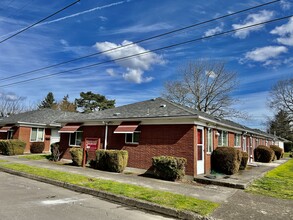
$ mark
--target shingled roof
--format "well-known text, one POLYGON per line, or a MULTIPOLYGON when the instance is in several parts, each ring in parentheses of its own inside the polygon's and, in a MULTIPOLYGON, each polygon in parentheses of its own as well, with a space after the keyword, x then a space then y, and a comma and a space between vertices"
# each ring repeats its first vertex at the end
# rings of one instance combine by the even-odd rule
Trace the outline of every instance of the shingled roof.
POLYGON ((42 109, 40 110, 35 110, 17 114, 6 117, 2 119, 0 119, 0 125, 15 124, 27 123, 27 124, 31 123, 36 124, 43 124, 47 125, 54 124, 58 124, 57 120, 61 120, 66 118, 67 117, 72 117, 78 113, 66 112, 58 110, 48 109, 42 109))

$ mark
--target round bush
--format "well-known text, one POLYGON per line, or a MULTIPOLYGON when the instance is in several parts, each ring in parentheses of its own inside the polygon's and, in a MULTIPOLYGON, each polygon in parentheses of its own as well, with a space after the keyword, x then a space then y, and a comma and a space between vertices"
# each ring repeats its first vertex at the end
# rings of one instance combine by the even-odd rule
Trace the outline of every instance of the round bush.
POLYGON ((275 154, 273 150, 266 146, 260 145, 258 147, 254 149, 254 160, 258 162, 270 163, 270 162, 274 160, 275 154))
POLYGON ((270 147, 274 152, 277 160, 278 160, 283 157, 283 149, 275 145, 271 145, 270 147))
POLYGON ((33 142, 30 147, 30 152, 33 153, 42 153, 44 150, 45 146, 44 142, 33 142))
POLYGON ((211 169, 214 171, 225 174, 230 175, 238 172, 241 162, 242 156, 241 151, 235 148, 231 147, 217 147, 213 152, 211 156, 211 169))
POLYGON ((75 147, 76 148, 71 148, 70 150, 71 158, 72 156, 73 165, 77 166, 81 166, 82 165, 83 157, 83 148, 75 147))

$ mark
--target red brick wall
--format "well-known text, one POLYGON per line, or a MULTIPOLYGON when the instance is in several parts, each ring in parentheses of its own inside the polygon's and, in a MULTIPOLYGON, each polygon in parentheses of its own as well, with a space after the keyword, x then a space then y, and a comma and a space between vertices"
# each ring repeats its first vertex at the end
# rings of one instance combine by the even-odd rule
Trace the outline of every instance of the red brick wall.
POLYGON ((6 140, 7 138, 7 133, 5 132, 0 132, 0 139, 2 139, 6 140))
MULTIPOLYGON (((85 138, 101 138, 101 142, 103 143, 104 141, 104 137, 105 133, 104 128, 105 130, 105 126, 85 126, 81 127, 82 132, 83 130, 82 142, 81 146, 83 147, 85 143, 85 138)), ((60 136, 60 147, 61 157, 65 159, 71 159, 71 155, 70 155, 69 151, 71 147, 69 145, 69 139, 70 135, 67 133, 61 133, 60 136)), ((90 152, 89 155, 88 159, 95 159, 95 152, 90 152)))
POLYGON ((139 128, 141 132, 140 138, 139 145, 125 144, 125 134, 113 134, 114 131, 117 126, 113 126, 109 127, 108 140, 108 149, 120 149, 127 150, 129 154, 128 166, 133 167, 145 169, 149 169, 152 164, 151 158, 154 156, 166 155, 171 156, 183 157, 187 159, 186 174, 193 175, 194 171, 194 125, 143 125, 139 128))
POLYGON ((15 137, 20 140, 26 143, 26 146, 24 151, 25 153, 29 153, 30 151, 30 137, 31 127, 18 127, 17 131, 16 129, 15 137))

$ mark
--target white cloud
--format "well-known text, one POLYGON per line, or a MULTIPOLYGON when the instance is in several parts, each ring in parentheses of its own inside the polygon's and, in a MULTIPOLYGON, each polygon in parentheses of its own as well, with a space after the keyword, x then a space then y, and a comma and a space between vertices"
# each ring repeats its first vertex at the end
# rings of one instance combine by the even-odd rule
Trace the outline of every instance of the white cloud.
POLYGON ((285 0, 281 0, 280 4, 282 9, 284 10, 288 10, 291 9, 292 5, 289 1, 285 0))
POLYGON ((290 18, 289 22, 288 23, 277 27, 270 32, 272 34, 276 34, 280 36, 277 40, 278 42, 284 45, 293 46, 293 18, 290 18))
MULTIPOLYGON (((237 29, 252 25, 270 20, 274 16, 274 12, 272 11, 263 10, 258 13, 248 15, 246 19, 244 20, 243 24, 234 24, 231 26, 235 29, 237 29)), ((235 32, 234 36, 239 38, 242 39, 246 38, 252 31, 257 31, 263 28, 265 26, 263 25, 259 25, 257 26, 241 30, 235 32)))
POLYGON ((204 33, 204 37, 210 36, 223 31, 223 22, 221 25, 214 28, 208 30, 204 33))
POLYGON ((109 20, 108 19, 108 18, 103 16, 99 16, 99 19, 104 22, 105 21, 109 20))
POLYGON ((216 78, 217 74, 213 71, 205 71, 205 74, 211 78, 216 78))
POLYGON ((116 75, 115 71, 111 68, 107 69, 106 68, 106 72, 111 76, 115 76, 116 75))
POLYGON ((142 24, 140 24, 132 26, 128 26, 128 27, 115 30, 111 31, 107 31, 107 34, 116 34, 133 33, 147 33, 155 31, 160 31, 168 29, 171 29, 172 27, 171 25, 164 23, 157 23, 155 24, 148 25, 142 24))
POLYGON ((134 82, 136 83, 149 82, 154 79, 151 77, 143 77, 144 72, 150 69, 153 65, 158 64, 164 64, 164 61, 162 57, 156 54, 147 50, 136 44, 129 46, 125 46, 133 43, 129 41, 125 40, 121 44, 117 44, 109 42, 96 42, 95 47, 100 51, 104 51, 116 48, 121 46, 123 47, 104 54, 108 57, 113 60, 128 56, 144 53, 146 53, 139 56, 130 57, 129 59, 121 60, 116 60, 115 63, 124 68, 126 68, 126 73, 123 74, 124 79, 128 81, 134 82))
POLYGON ((289 50, 286 47, 282 46, 265 46, 267 47, 258 48, 245 54, 245 58, 248 60, 252 60, 258 62, 268 62, 265 64, 269 64, 270 60, 274 58, 277 58, 280 54, 285 53, 289 50))

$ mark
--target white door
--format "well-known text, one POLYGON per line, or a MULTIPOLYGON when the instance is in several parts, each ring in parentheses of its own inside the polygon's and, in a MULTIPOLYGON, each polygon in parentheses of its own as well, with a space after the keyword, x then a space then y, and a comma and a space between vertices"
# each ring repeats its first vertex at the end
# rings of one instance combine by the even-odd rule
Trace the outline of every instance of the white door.
POLYGON ((51 129, 51 131, 50 144, 55 143, 60 141, 60 134, 58 133, 58 129, 51 129))
POLYGON ((204 129, 202 128, 197 128, 197 174, 203 174, 204 172, 204 129))

